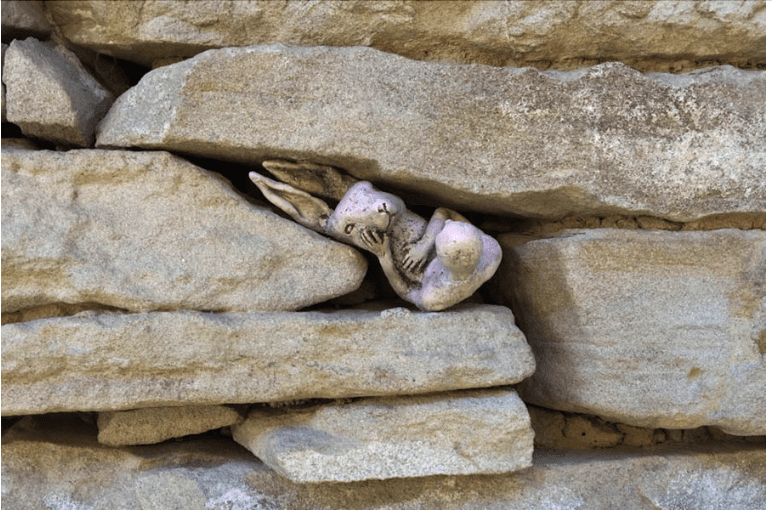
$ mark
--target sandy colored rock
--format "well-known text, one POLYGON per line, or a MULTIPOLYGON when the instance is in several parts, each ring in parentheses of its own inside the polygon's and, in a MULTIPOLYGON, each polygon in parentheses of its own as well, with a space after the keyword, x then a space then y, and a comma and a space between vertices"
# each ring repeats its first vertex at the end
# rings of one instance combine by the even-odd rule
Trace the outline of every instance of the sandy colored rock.
POLYGON ((152 444, 173 438, 200 433, 233 424, 241 419, 237 410, 231 407, 220 405, 209 405, 205 406, 193 405, 194 406, 146 408, 125 411, 107 412, 100 412, 98 416, 98 440, 101 444, 113 446, 152 444))
POLYGON ((280 412, 268 409, 253 410, 245 421, 232 427, 233 439, 248 449, 270 467, 295 482, 342 482, 436 475, 462 475, 512 472, 530 466, 533 449, 533 432, 525 405, 513 390, 481 390, 468 392, 361 400, 346 404, 334 404, 280 412))
POLYGON ((44 2, 39 0, 2 0, 0 11, 2 36, 4 41, 10 42, 13 39, 20 39, 28 36, 32 36, 44 38, 50 33, 52 28, 45 16, 44 9, 44 2))
POLYGON ((558 219, 571 215, 646 215, 682 222, 717 213, 765 212, 765 72, 743 71, 727 66, 681 75, 640 73, 617 62, 574 71, 543 72, 532 69, 420 62, 366 48, 293 48, 271 45, 209 51, 180 63, 153 70, 117 100, 98 129, 97 146, 172 150, 250 164, 268 159, 303 159, 338 167, 359 178, 377 182, 382 190, 392 186, 419 195, 416 201, 468 211, 558 219))
POLYGON ((22 41, 16 40, 11 43, 6 53, 3 69, 3 82, 6 88, 6 119, 20 127, 25 136, 41 138, 56 143, 85 147, 93 145, 95 127, 111 106, 115 98, 90 75, 74 53, 59 45, 46 45, 32 37, 22 41))
POLYGON ((87 150, 60 152, 15 150, 3 153, 2 182, 2 305, 4 313, 52 303, 93 303, 134 311, 188 309, 216 311, 293 310, 356 290, 366 271, 367 261, 355 250, 314 233, 247 201, 219 176, 164 152, 138 152, 87 150))
POLYGON ((147 65, 172 58, 189 57, 205 49, 279 42, 302 46, 368 46, 414 59, 498 65, 531 65, 567 68, 580 66, 587 61, 617 60, 640 66, 679 70, 702 62, 765 63, 765 6, 763 1, 735 2, 690 2, 629 0, 618 2, 542 1, 484 2, 457 1, 407 2, 360 1, 328 1, 312 4, 293 2, 250 2, 230 1, 184 3, 157 1, 121 2, 87 1, 60 1, 48 3, 48 10, 66 38, 77 44, 147 65))
POLYGON ((534 358, 508 307, 488 305, 461 305, 442 313, 414 313, 402 308, 381 311, 345 310, 334 312, 266 312, 235 314, 212 314, 192 312, 163 312, 139 314, 111 314, 44 319, 2 326, 2 415, 12 415, 58 411, 93 411, 122 410, 144 407, 205 404, 239 404, 300 399, 415 394, 473 388, 482 388, 517 383, 534 372, 534 358))
POLYGON ((733 435, 763 435, 765 431, 765 354, 758 341, 765 339, 765 233, 757 230, 719 230, 708 232, 678 232, 600 229, 592 230, 566 230, 557 237, 531 240, 514 234, 498 237, 505 254, 496 282, 502 299, 510 304, 537 358, 537 372, 517 388, 525 401, 551 409, 587 413, 639 427, 681 429, 711 425, 733 435))
POLYGON ((58 416, 38 416, 22 419, 4 436, 2 445, 3 507, 9 509, 83 508, 106 509, 207 509, 457 509, 652 509, 766 509, 766 457, 764 443, 748 444, 705 442, 688 448, 665 445, 650 449, 593 451, 534 451, 532 467, 511 473, 493 475, 439 476, 344 483, 302 484, 286 480, 229 438, 199 434, 179 442, 121 448, 106 447, 97 443, 96 426, 58 416))

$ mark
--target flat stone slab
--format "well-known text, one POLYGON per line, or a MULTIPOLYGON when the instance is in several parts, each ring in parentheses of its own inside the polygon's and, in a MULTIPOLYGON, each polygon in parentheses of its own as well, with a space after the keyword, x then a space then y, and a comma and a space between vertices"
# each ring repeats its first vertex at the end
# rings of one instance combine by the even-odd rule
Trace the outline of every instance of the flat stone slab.
POLYGON ((253 165, 267 159, 304 159, 341 168, 356 177, 424 195, 416 200, 468 211, 558 219, 571 215, 647 215, 677 221, 689 221, 713 214, 765 211, 765 72, 740 71, 727 65, 680 75, 654 73, 646 75, 617 62, 574 71, 542 72, 534 69, 419 62, 368 48, 289 48, 279 44, 208 51, 180 63, 153 70, 117 100, 98 128, 97 146, 174 150, 253 165))
POLYGON ((97 423, 99 429, 98 440, 101 444, 115 446, 153 444, 170 439, 203 432, 233 424, 242 419, 238 411, 232 407, 221 405, 195 405, 193 406, 145 408, 133 410, 99 413, 97 423))
POLYGON ((46 7, 65 37, 74 43, 148 65, 169 58, 189 57, 209 48, 280 42, 302 46, 369 46, 415 59, 507 65, 576 66, 593 59, 618 60, 645 66, 664 61, 679 68, 700 61, 765 62, 765 7, 762 1, 705 3, 640 0, 616 2, 590 2, 535 0, 502 2, 432 1, 373 2, 368 0, 329 0, 311 5, 294 2, 246 2, 239 0, 220 0, 215 3, 185 3, 150 0, 117 3, 94 0, 73 2, 52 2, 46 7))
POLYGON ((63 411, 92 411, 121 410, 144 407, 207 404, 238 404, 305 399, 414 394, 514 384, 534 373, 534 358, 508 307, 486 305, 460 305, 441 313, 413 313, 403 308, 380 311, 348 310, 330 313, 310 312, 271 312, 236 314, 212 314, 192 312, 166 312, 49 318, 2 326, 2 415, 13 415, 63 411))
POLYGON ((95 303, 131 311, 190 309, 216 311, 295 310, 356 290, 367 270, 367 260, 353 248, 327 239, 248 201, 220 176, 164 152, 77 150, 65 152, 23 150, 17 147, 3 152, 2 181, 2 305, 4 313, 54 303, 95 303))
POLYGON ((360 400, 347 404, 334 404, 280 412, 265 408, 253 410, 245 421, 232 427, 233 438, 270 467, 295 482, 343 482, 443 474, 447 475, 509 472, 530 467, 534 435, 526 407, 514 390, 478 390, 474 391, 407 397, 394 397, 360 400))
POLYGON ((45 44, 34 38, 11 41, 4 58, 2 79, 6 89, 4 102, 7 121, 18 125, 26 136, 44 139, 55 143, 85 147, 93 145, 96 125, 106 113, 115 99, 86 69, 75 54, 60 45, 45 44))
POLYGON ((533 451, 533 466, 513 473, 458 476, 437 476, 342 483, 294 483, 269 468, 230 438, 205 434, 155 445, 118 448, 99 445, 95 426, 67 416, 51 415, 22 418, 4 435, 2 445, 3 507, 9 509, 242 509, 360 510, 364 509, 453 510, 469 509, 520 510, 549 509, 641 510, 653 508, 699 510, 728 509, 766 509, 766 453, 764 444, 701 443, 688 446, 660 446, 655 448, 601 451, 533 451))
POLYGON ((537 359, 537 372, 517 388, 526 402, 557 410, 588 413, 632 425, 652 428, 687 429, 707 425, 735 435, 764 435, 766 414, 765 273, 765 231, 728 229, 705 232, 679 232, 599 229, 591 230, 567 230, 552 238, 531 240, 514 234, 498 237, 505 254, 496 281, 503 299, 510 303, 537 359))

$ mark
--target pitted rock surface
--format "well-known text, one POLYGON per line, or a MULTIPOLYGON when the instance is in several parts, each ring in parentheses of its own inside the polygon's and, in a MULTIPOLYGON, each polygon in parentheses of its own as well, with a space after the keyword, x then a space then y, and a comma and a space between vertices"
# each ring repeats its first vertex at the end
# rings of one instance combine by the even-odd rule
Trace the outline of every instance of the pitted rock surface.
POLYGON ((97 146, 172 150, 250 164, 268 159, 301 159, 338 167, 358 178, 420 194, 418 201, 468 211, 557 219, 571 215, 646 215, 684 222, 714 214, 765 211, 765 72, 742 71, 726 65, 682 75, 640 73, 617 62, 574 71, 542 72, 534 69, 419 62, 367 48, 294 48, 272 45, 209 51, 183 62, 154 70, 117 100, 98 129, 97 146))
POLYGON ((346 310, 335 312, 264 312, 237 314, 212 314, 180 311, 139 314, 110 314, 44 319, 2 326, 2 410, 3 416, 60 411, 106 411, 145 407, 205 404, 241 404, 314 398, 338 398, 414 394, 516 384, 534 372, 534 358, 508 307, 488 305, 460 305, 441 313, 417 313, 401 308, 380 311, 346 310))
POLYGON ((516 234, 499 236, 506 260, 495 279, 502 297, 510 304, 537 358, 537 372, 518 388, 525 401, 556 410, 588 413, 639 427, 685 429, 708 425, 735 435, 765 435, 766 372, 765 331, 765 231, 728 229, 708 232, 675 232, 600 229, 563 231, 559 236, 533 240, 516 234))
POLYGON ((54 303, 95 303, 132 311, 188 309, 214 311, 294 310, 356 290, 366 273, 367 261, 356 250, 321 236, 249 202, 218 175, 165 152, 82 150, 62 152, 15 149, 3 153, 2 180, 2 265, 3 269, 2 304, 4 313, 54 303))

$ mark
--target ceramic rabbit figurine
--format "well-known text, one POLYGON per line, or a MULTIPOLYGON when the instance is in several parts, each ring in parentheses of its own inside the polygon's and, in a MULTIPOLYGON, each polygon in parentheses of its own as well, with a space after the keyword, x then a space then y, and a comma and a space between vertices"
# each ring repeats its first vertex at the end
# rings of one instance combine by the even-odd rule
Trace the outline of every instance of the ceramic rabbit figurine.
POLYGON ((495 273, 501 260, 502 253, 498 242, 475 227, 461 215, 447 208, 438 208, 428 221, 407 209, 404 202, 396 196, 376 189, 368 181, 358 181, 328 166, 280 161, 265 161, 263 166, 286 183, 278 182, 251 171, 249 176, 269 200, 305 227, 371 252, 377 256, 390 283, 399 296, 426 311, 443 310, 467 298, 495 273), (308 192, 340 201, 334 210, 308 192))

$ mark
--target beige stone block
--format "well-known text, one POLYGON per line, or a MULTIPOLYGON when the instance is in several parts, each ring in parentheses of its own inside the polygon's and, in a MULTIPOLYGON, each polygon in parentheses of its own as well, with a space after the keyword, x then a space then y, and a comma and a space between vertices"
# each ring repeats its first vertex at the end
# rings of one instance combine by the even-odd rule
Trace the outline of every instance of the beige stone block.
POLYGON ((600 229, 596 230, 567 230, 554 238, 534 239, 511 234, 498 237, 504 251, 502 267, 492 281, 498 285, 501 299, 511 304, 520 325, 537 358, 537 372, 517 388, 525 401, 551 409, 587 413, 639 427, 681 429, 710 425, 735 435, 760 435, 765 433, 765 232, 731 229, 702 232, 677 232, 600 229))
POLYGON ((253 410, 245 421, 232 427, 233 439, 248 449, 270 467, 295 482, 341 482, 436 475, 453 475, 512 472, 530 466, 533 447, 533 432, 525 405, 513 390, 481 390, 468 392, 409 397, 395 397, 361 400, 346 404, 334 404, 281 412, 265 409, 253 410))
POLYGON ((74 53, 59 45, 46 45, 33 38, 13 41, 6 52, 3 68, 3 82, 6 88, 5 103, 7 121, 18 125, 26 136, 40 138, 56 143, 81 147, 87 147, 93 145, 95 128, 112 104, 115 98, 85 68, 74 53))
POLYGON ((535 65, 543 67, 577 67, 588 61, 619 60, 643 67, 655 67, 676 71, 704 61, 765 63, 765 6, 763 1, 684 2, 653 0, 628 0, 616 2, 521 0, 502 2, 455 1, 405 2, 330 0, 317 3, 234 0, 186 3, 159 1, 107 2, 94 0, 49 2, 46 7, 65 37, 77 44, 148 65, 158 61, 191 56, 206 49, 280 42, 301 46, 367 46, 419 60, 435 60, 496 65, 535 65))
POLYGON ((269 45, 215 50, 147 73, 139 84, 120 97, 100 125, 96 144, 101 147, 134 147, 170 150, 250 164, 268 159, 304 159, 341 168, 356 177, 414 193, 415 201, 467 211, 557 219, 569 216, 645 215, 683 222, 718 213, 765 212, 765 72, 743 71, 727 66, 680 75, 654 73, 646 75, 617 62, 574 71, 540 71, 533 69, 420 62, 366 48, 293 48, 269 45))
POLYGON ((217 314, 179 311, 138 314, 111 314, 43 319, 2 326, 2 414, 9 415, 63 411, 107 411, 147 407, 216 404, 240 404, 301 399, 415 394, 505 385, 519 382, 534 372, 533 355, 521 332, 516 328, 511 311, 506 307, 487 305, 460 305, 442 313, 414 313, 402 308, 381 311, 347 310, 328 312, 265 312, 234 314, 217 314))
POLYGON ((4 435, 2 446, 2 507, 9 509, 220 509, 361 510, 374 509, 442 510, 625 509, 640 510, 653 508, 698 510, 766 508, 766 453, 764 443, 749 444, 706 442, 689 447, 664 445, 655 448, 601 451, 534 451, 532 467, 504 474, 437 476, 338 483, 294 483, 269 468, 231 439, 207 434, 155 445, 118 448, 98 444, 95 426, 57 415, 23 418, 4 435))
POLYGON ((233 424, 242 419, 237 410, 231 407, 220 405, 170 407, 142 408, 128 411, 100 412, 98 416, 98 441, 103 445, 116 446, 153 444, 170 439, 203 432, 233 424))
POLYGON ((321 236, 250 202, 220 176, 164 152, 77 150, 66 152, 16 150, 3 153, 2 180, 2 313, 54 303, 93 303, 131 311, 187 309, 213 311, 294 310, 356 290, 366 273, 367 261, 354 249, 321 236))

